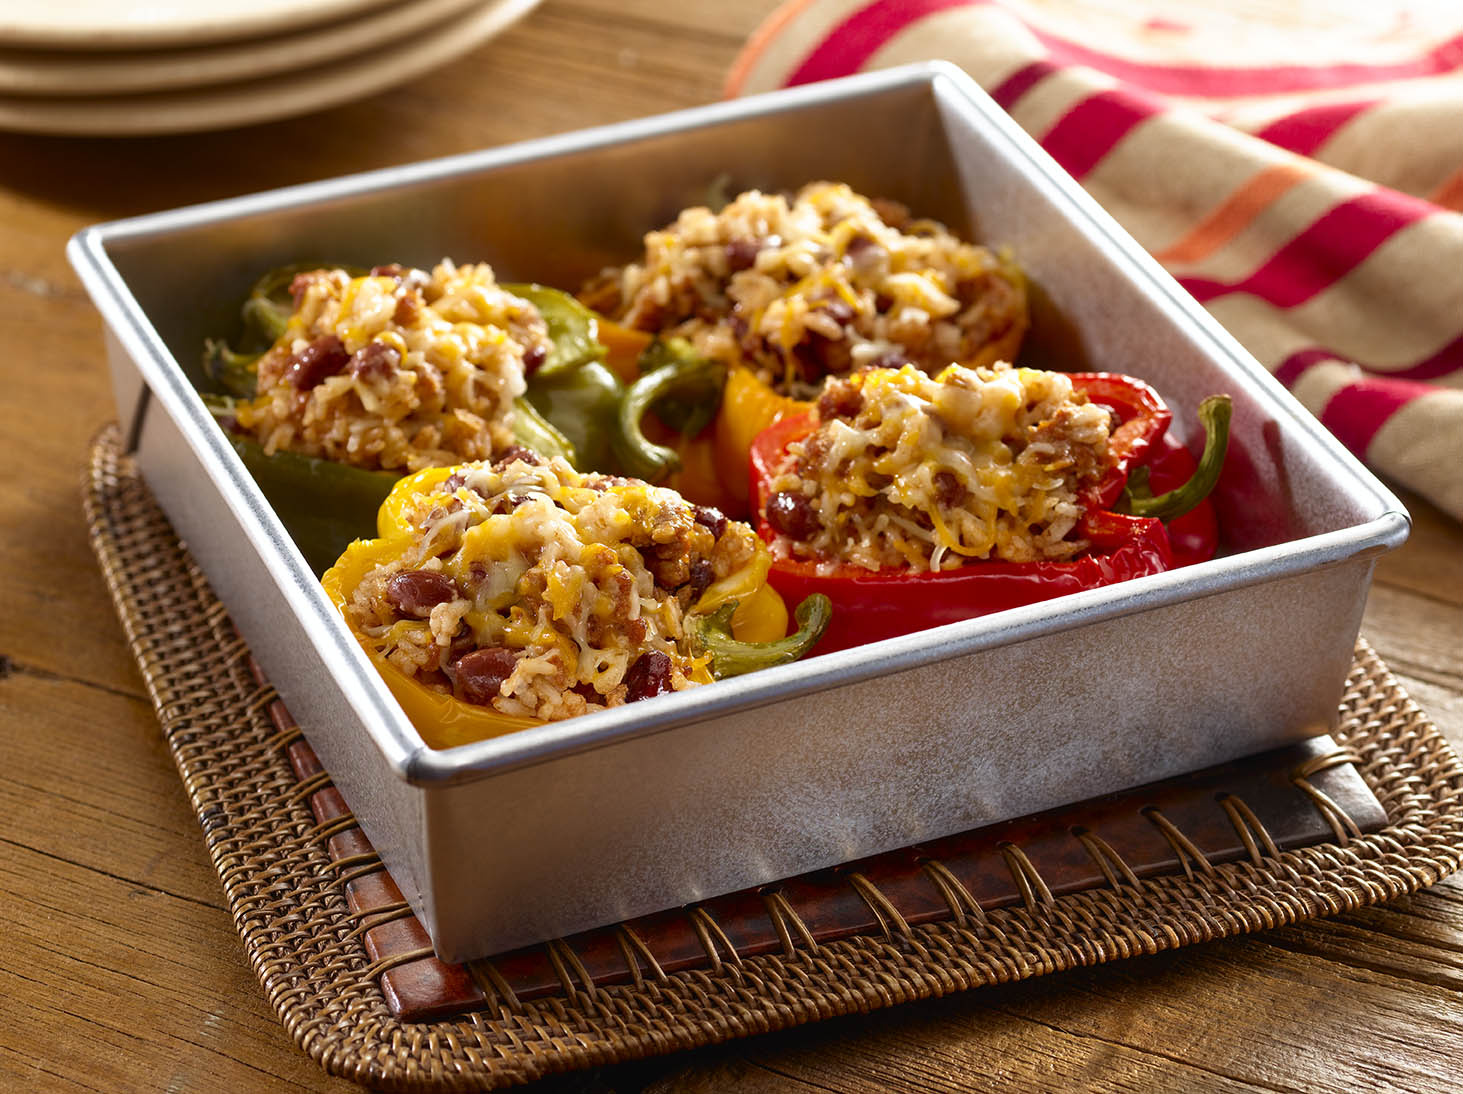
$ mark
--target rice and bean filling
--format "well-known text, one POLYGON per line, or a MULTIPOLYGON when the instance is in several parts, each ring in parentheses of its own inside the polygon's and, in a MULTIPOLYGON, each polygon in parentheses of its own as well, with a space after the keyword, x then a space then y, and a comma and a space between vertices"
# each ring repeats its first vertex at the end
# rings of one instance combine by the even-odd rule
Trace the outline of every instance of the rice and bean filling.
POLYGON ((1113 420, 1109 409, 1089 401, 1067 375, 1000 364, 987 368, 948 367, 934 378, 911 366, 830 380, 817 403, 817 429, 788 447, 786 461, 772 479, 764 513, 775 533, 773 556, 872 569, 900 567, 934 570, 958 568, 966 559, 997 559, 1018 562, 1067 559, 1089 546, 1077 531, 1083 512, 1080 493, 1104 474, 1113 420))
POLYGON ((398 669, 437 691, 508 714, 548 720, 565 718, 712 681, 708 657, 693 646, 686 619, 707 588, 753 564, 764 548, 751 528, 711 508, 693 505, 672 491, 629 479, 576 472, 566 463, 519 450, 503 461, 462 465, 410 504, 404 515, 415 532, 411 549, 368 572, 349 599, 347 614, 355 629, 398 669))
POLYGON ((687 338, 701 355, 728 363, 745 363, 784 394, 813 398, 823 378, 867 367, 895 367, 908 361, 932 373, 953 361, 980 365, 1012 357, 1028 322, 1024 281, 1009 257, 961 240, 936 222, 915 219, 898 203, 864 198, 846 185, 819 181, 803 187, 792 198, 749 190, 716 213, 705 207, 688 208, 667 228, 647 234, 641 261, 606 271, 581 294, 590 303, 631 327, 687 338))
POLYGON ((287 450, 369 469, 418 469, 489 458, 513 444, 514 400, 525 392, 525 375, 544 360, 551 346, 545 321, 533 305, 500 287, 487 264, 457 266, 446 259, 429 272, 397 266, 378 267, 367 276, 355 277, 337 268, 298 274, 291 287, 296 306, 285 333, 258 362, 258 397, 237 409, 238 423, 269 451, 287 450))

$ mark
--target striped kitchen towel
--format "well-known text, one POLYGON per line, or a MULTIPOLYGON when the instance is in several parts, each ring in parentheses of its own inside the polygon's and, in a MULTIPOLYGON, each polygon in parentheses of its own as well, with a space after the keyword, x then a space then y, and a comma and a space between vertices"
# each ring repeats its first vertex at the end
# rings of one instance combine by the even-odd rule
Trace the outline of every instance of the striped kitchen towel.
POLYGON ((1450 0, 1108 0, 788 0, 756 31, 728 76, 730 96, 939 57, 963 67, 1346 445, 1381 474, 1463 519, 1463 215, 1463 3, 1450 0))

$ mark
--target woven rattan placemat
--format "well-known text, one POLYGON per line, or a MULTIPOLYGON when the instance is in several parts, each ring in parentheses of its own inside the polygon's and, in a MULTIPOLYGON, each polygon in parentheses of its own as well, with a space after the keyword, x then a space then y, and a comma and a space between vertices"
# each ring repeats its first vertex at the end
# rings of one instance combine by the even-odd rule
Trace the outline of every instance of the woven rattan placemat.
POLYGON ((367 923, 352 911, 269 708, 277 696, 253 674, 247 648, 121 449, 115 427, 100 435, 92 451, 83 496, 92 542, 219 876, 249 961, 291 1037, 329 1072, 384 1088, 483 1089, 782 1028, 824 1018, 1258 930, 1393 898, 1433 883, 1463 863, 1463 763, 1368 648, 1360 645, 1343 700, 1337 743, 1347 750, 1390 821, 1382 830, 1290 850, 1260 849, 1245 860, 1143 879, 1115 878, 1112 885, 968 915, 728 961, 616 985, 525 1001, 495 997, 486 1009, 438 1021, 404 1022, 391 1014, 361 936, 367 923))

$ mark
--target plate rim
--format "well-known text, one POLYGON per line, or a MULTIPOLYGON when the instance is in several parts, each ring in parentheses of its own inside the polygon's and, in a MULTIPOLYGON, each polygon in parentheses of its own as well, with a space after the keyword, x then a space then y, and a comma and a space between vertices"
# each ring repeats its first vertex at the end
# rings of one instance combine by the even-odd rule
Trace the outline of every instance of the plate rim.
POLYGON ((267 37, 203 43, 188 49, 167 48, 83 53, 49 50, 14 50, 0 46, 0 97, 67 98, 138 95, 250 81, 305 69, 377 47, 401 37, 411 37, 462 13, 481 0, 413 0, 404 4, 385 4, 346 22, 304 27, 267 37))
POLYGON ((142 137, 225 130, 309 114, 364 98, 421 76, 456 59, 491 40, 540 4, 542 0, 479 0, 462 13, 402 41, 386 43, 362 55, 349 55, 321 68, 209 87, 126 95, 102 95, 94 97, 20 96, 0 95, 0 131, 71 137, 142 137))
MULTIPOLYGON (((266 36, 296 28, 345 20, 368 11, 416 0, 255 0, 237 5, 234 15, 219 15, 214 4, 176 4, 175 14, 168 19, 143 22, 125 16, 108 23, 94 16, 90 28, 85 22, 58 20, 56 15, 73 10, 75 3, 18 5, 0 16, 0 44, 9 47, 60 49, 84 55, 93 51, 178 46, 266 36)), ((135 5, 117 4, 122 13, 135 5)))

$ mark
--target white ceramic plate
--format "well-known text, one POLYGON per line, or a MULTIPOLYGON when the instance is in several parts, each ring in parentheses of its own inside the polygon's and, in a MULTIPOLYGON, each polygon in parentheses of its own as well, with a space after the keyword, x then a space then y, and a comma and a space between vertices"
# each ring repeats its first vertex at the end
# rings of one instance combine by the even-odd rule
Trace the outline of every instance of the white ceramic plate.
POLYGON ((387 4, 392 0, 147 0, 0 0, 0 45, 79 50, 140 48, 211 42, 279 33, 298 27, 343 19, 387 4))
POLYGON ((418 33, 482 0, 415 0, 367 12, 342 22, 269 37, 206 45, 189 49, 105 51, 82 53, 66 50, 17 50, 0 48, 0 95, 81 96, 108 94, 134 94, 255 79, 285 72, 302 71, 418 33))
POLYGON ((166 93, 85 97, 0 96, 0 129, 74 136, 137 136, 222 129, 299 115, 345 103, 407 81, 460 56, 498 34, 537 5, 540 0, 488 0, 413 37, 326 64, 265 79, 166 93))

